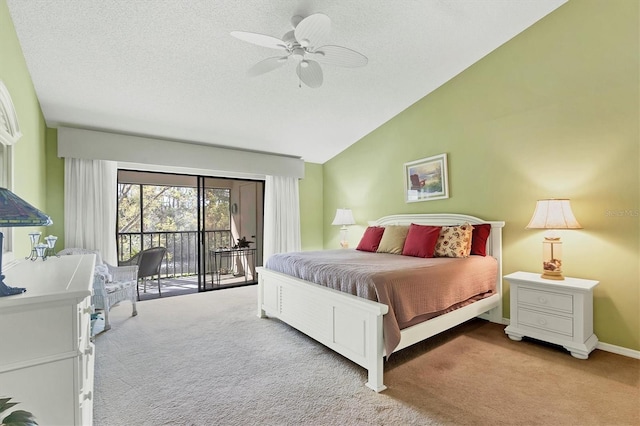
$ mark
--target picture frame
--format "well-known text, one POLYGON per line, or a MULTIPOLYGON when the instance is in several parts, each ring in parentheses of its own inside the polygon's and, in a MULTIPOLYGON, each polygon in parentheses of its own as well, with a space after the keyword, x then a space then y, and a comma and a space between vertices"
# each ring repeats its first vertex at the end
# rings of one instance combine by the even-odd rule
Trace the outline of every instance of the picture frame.
POLYGON ((428 201, 449 198, 448 181, 447 153, 441 154, 417 160, 405 163, 404 165, 405 203, 428 201))

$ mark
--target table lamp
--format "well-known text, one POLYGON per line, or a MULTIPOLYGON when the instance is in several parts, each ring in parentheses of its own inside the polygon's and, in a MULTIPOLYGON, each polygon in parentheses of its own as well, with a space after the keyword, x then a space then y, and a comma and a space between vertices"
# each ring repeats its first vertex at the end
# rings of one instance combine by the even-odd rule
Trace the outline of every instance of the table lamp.
POLYGON ((355 224, 355 222, 351 209, 337 209, 335 217, 331 225, 341 225, 341 231, 340 244, 342 248, 348 248, 348 234, 347 225, 351 225, 355 224))
MULTIPOLYGON (((50 217, 40 211, 7 189, 0 187, 0 227, 48 226, 53 223, 50 217)), ((0 231, 0 297, 18 294, 25 292, 26 288, 13 287, 7 286, 4 282, 5 277, 2 273, 2 256, 4 236, 0 231)))
POLYGON ((554 280, 564 280, 562 273, 562 243, 558 234, 553 231, 561 229, 582 229, 572 212, 569 199, 544 199, 537 201, 536 207, 532 219, 526 227, 528 229, 544 229, 548 230, 545 234, 543 242, 543 271, 542 278, 554 280))

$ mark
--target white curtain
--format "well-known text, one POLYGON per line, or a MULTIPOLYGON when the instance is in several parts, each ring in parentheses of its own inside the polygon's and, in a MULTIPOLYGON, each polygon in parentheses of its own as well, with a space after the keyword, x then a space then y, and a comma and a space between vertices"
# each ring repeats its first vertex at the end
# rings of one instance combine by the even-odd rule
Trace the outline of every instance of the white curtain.
POLYGON ((263 265, 270 256, 277 253, 296 251, 301 250, 300 227, 300 217, 298 183, 298 179, 294 177, 267 176, 265 184, 264 236, 263 265))
POLYGON ((98 250, 104 261, 113 265, 117 265, 117 257, 115 236, 117 207, 117 163, 111 161, 65 158, 65 247, 70 248, 81 248, 98 250))

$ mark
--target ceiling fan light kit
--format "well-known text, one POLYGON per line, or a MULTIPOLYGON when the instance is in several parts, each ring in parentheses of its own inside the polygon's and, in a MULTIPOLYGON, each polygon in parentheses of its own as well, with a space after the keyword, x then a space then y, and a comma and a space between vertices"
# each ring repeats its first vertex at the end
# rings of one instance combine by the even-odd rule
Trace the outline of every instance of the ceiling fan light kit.
POLYGON ((241 40, 257 45, 283 51, 284 55, 264 59, 250 68, 247 73, 251 78, 274 70, 286 64, 290 58, 297 61, 296 72, 301 82, 311 88, 316 88, 321 86, 323 82, 323 74, 320 63, 330 65, 344 67, 358 67, 365 66, 368 62, 367 57, 358 52, 341 46, 320 44, 328 37, 331 27, 331 22, 328 16, 321 13, 317 13, 304 18, 298 15, 291 17, 291 22, 294 29, 285 33, 282 39, 262 34, 242 31, 232 31, 231 35, 241 40))

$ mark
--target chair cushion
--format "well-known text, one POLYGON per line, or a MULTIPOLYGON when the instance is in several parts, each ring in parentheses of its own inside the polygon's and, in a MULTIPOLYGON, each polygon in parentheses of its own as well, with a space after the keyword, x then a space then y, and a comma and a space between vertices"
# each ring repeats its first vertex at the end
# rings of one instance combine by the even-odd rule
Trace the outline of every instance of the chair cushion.
POLYGON ((105 288, 108 294, 116 292, 132 286, 135 282, 110 282, 112 283, 107 283, 105 284, 105 288))

